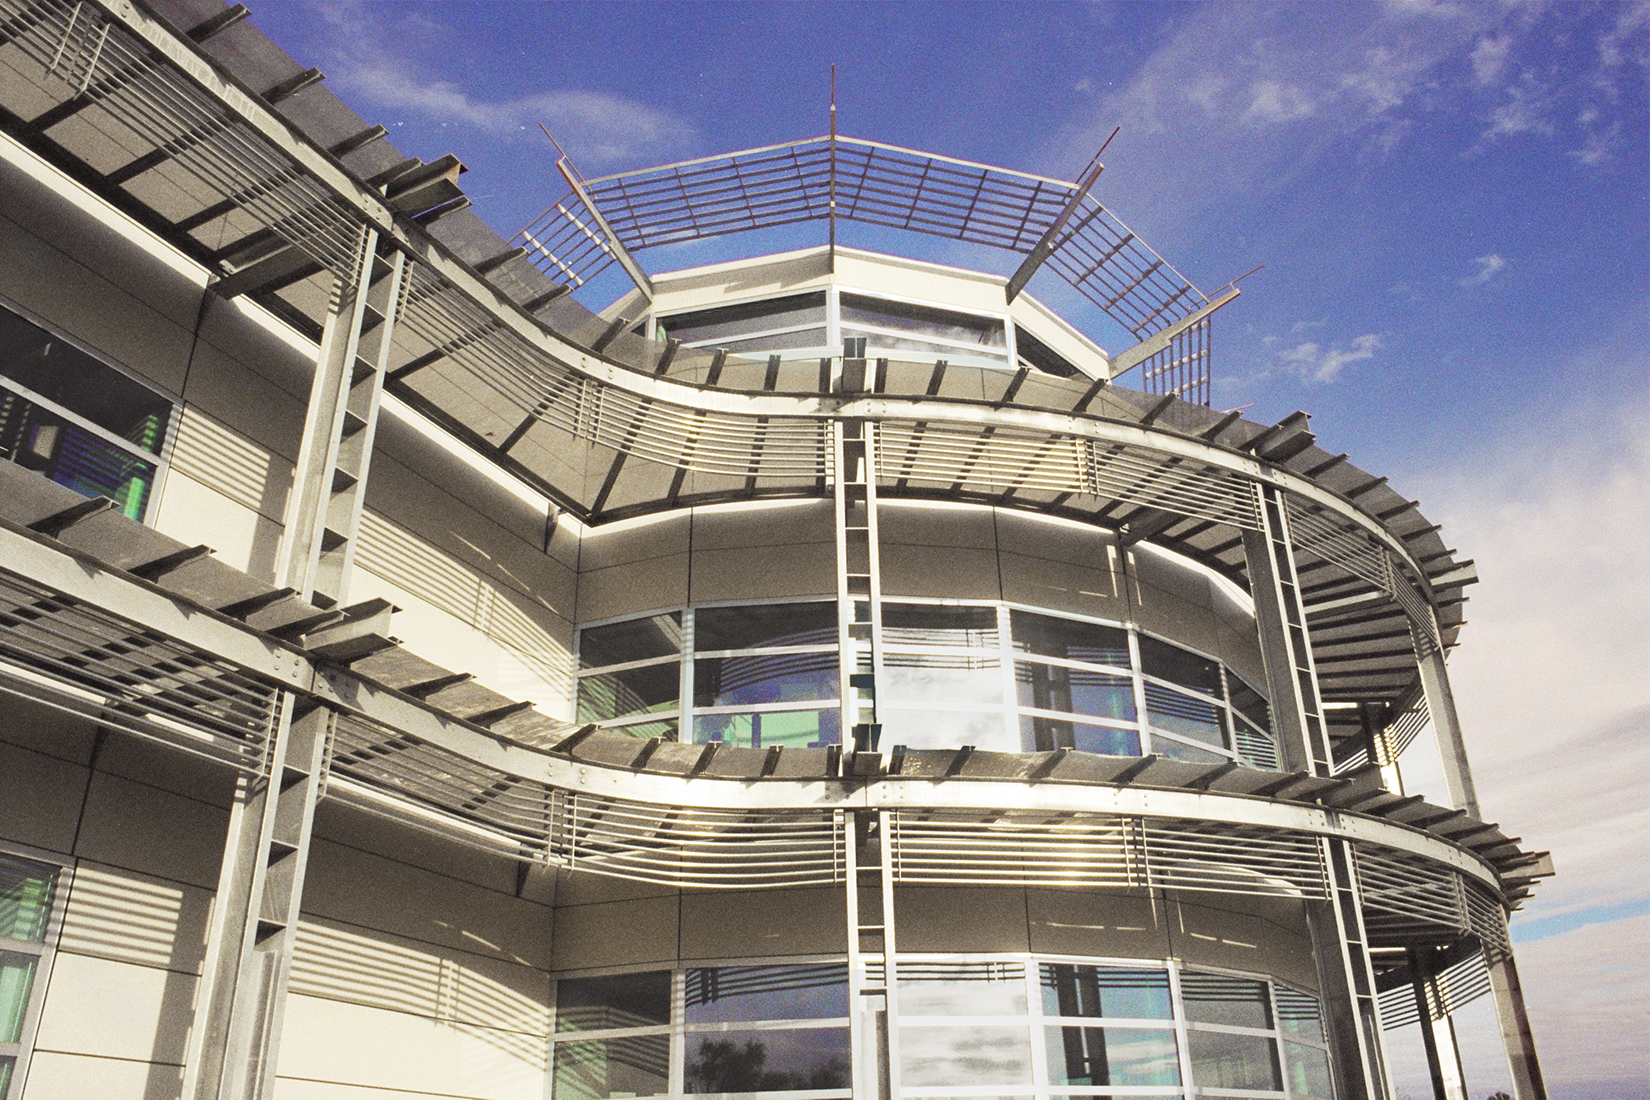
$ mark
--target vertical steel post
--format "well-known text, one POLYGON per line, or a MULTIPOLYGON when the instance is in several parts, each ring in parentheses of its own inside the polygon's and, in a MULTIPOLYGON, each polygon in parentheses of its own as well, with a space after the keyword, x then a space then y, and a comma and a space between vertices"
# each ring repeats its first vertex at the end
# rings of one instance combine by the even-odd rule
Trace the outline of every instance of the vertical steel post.
POLYGON ((231 814, 229 836, 209 933, 208 953, 186 1063, 183 1095, 194 1100, 258 1100, 272 1096, 281 1021, 320 779, 333 713, 289 693, 284 697, 264 774, 242 779, 231 814))
POLYGON ((281 548, 279 581, 321 606, 334 606, 344 601, 370 461, 383 384, 397 314, 404 295, 405 258, 398 250, 386 258, 377 256, 377 232, 364 229, 355 271, 337 280, 324 327, 281 548))
POLYGON ((1485 953, 1491 987, 1513 1084, 1515 1100, 1548 1100, 1515 961, 1510 952, 1491 952, 1487 946, 1485 953))
MULTIPOLYGON (((1243 536, 1260 643, 1271 696, 1271 709, 1285 768, 1327 777, 1331 772, 1331 756, 1282 493, 1272 485, 1256 485, 1257 530, 1245 530, 1243 536)), ((1323 864, 1331 896, 1328 902, 1307 902, 1306 909, 1325 1007, 1337 1094, 1344 1100, 1385 1100, 1385 1066, 1372 970, 1352 849, 1346 841, 1325 838, 1321 841, 1323 864)))
MULTIPOLYGON (((272 726, 264 773, 241 781, 231 813, 197 1013, 185 1069, 184 1095, 192 1100, 264 1100, 273 1095, 278 1046, 316 803, 319 798, 333 713, 288 691, 272 726)), ((395 319, 404 297, 405 256, 379 257, 377 232, 364 229, 354 270, 337 277, 321 342, 280 555, 281 580, 321 606, 334 606, 345 598, 395 319)))
POLYGON ((1448 991, 1440 981, 1435 949, 1413 949, 1408 952, 1419 1023, 1435 1100, 1467 1100, 1464 1075, 1451 1017, 1448 991))
MULTIPOLYGON (((833 424, 834 492, 839 628, 839 669, 844 749, 876 751, 881 733, 875 697, 881 666, 881 599, 877 520, 876 461, 876 426, 872 422, 852 417, 833 424)), ((838 388, 845 396, 870 389, 866 359, 845 357, 838 388)))
POLYGON ((894 887, 894 812, 862 810, 841 815, 846 858, 847 950, 853 1100, 893 1100, 899 1095, 899 1048, 894 887), (874 879, 872 902, 879 911, 869 920, 860 893, 864 877, 874 879), (875 846, 876 862, 867 867, 861 857, 875 846))

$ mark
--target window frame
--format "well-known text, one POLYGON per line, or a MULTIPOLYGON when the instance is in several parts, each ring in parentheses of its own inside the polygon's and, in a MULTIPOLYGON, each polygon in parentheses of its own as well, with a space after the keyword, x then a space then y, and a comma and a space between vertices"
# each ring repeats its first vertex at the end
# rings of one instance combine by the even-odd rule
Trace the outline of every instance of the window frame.
MULTIPOLYGON (((1334 1061, 1328 1043, 1286 1033, 1279 1014, 1279 992, 1284 990, 1315 1003, 1322 1038, 1325 1017, 1323 997, 1274 976, 1183 962, 1177 958, 1152 959, 1031 952, 900 952, 896 958, 902 979, 915 967, 985 966, 1019 973, 1006 980, 1023 985, 1025 1008, 1019 1015, 988 1012, 914 1015, 899 1003, 899 1028, 943 1030, 963 1026, 1011 1028, 1025 1032, 1030 1082, 1023 1084, 900 1085, 900 1100, 935 1100, 973 1096, 1014 1096, 1024 1100, 1134 1097, 1191 1100, 1201 1096, 1285 1100, 1304 1100, 1291 1087, 1285 1057, 1288 1042, 1322 1051, 1332 1067, 1334 1061), (1077 1085, 1052 1082, 1047 1057, 1047 1032, 1068 1027, 1133 1031, 1165 1031, 1174 1034, 1178 1085, 1077 1085), (1042 966, 1069 965, 1164 973, 1170 1012, 1167 1017, 1069 1016, 1045 1011, 1041 985, 1042 966), (1193 1070, 1190 1039, 1192 1031, 1266 1037, 1277 1065, 1280 1085, 1276 1090, 1225 1089, 1197 1083, 1193 1070), (1271 1027, 1258 1028, 1192 1022, 1188 1017, 1183 978, 1187 975, 1256 981, 1264 986, 1271 1027)), ((720 1095, 686 1092, 686 1055, 692 1035, 721 1032, 850 1028, 850 1017, 769 1018, 758 1021, 688 1022, 686 1006, 688 971, 705 968, 798 967, 845 964, 839 953, 700 960, 684 958, 662 966, 614 966, 564 971, 553 976, 555 981, 665 971, 670 975, 669 1018, 666 1023, 581 1031, 558 1031, 555 1016, 556 989, 551 990, 552 1017, 548 1037, 549 1096, 555 1100, 555 1069, 557 1045, 658 1035, 667 1038, 669 1071, 662 1099, 684 1100, 720 1095)), ((847 1100, 849 1088, 826 1090, 780 1090, 732 1095, 782 1100, 847 1100)))
POLYGON ((156 468, 149 487, 142 517, 137 521, 147 525, 153 523, 163 493, 182 417, 184 402, 180 396, 129 369, 105 353, 8 297, 0 296, 0 307, 140 386, 151 391, 169 403, 171 411, 157 451, 148 452, 108 429, 42 395, 5 375, 0 373, 0 387, 92 434, 102 441, 156 468))
POLYGON ((60 940, 68 900, 73 884, 75 864, 72 858, 61 853, 6 841, 0 843, 0 854, 57 867, 45 930, 39 942, 0 938, 0 951, 33 956, 37 959, 17 1043, 0 1042, 0 1057, 14 1058, 9 1088, 0 1093, 0 1100, 20 1100, 26 1080, 45 998, 60 940))
MULTIPOLYGON (((891 597, 883 604, 922 608, 963 607, 990 609, 995 616, 994 639, 984 632, 957 645, 885 639, 881 652, 886 667, 890 656, 920 663, 924 658, 978 661, 981 677, 999 676, 998 700, 981 702, 902 698, 890 682, 879 684, 878 709, 889 750, 906 747, 899 734, 899 716, 920 714, 977 715, 985 725, 1001 724, 1002 744, 1022 753, 1037 752, 1022 729, 1022 719, 1056 721, 1134 736, 1141 756, 1225 760, 1275 770, 1282 752, 1275 733, 1258 727, 1232 703, 1233 683, 1241 683, 1270 708, 1270 701, 1220 658, 1131 623, 1002 600, 891 597), (1048 709, 1020 703, 1017 676, 1021 664, 1100 674, 1127 681, 1133 694, 1134 719, 1048 709), (1126 638, 1128 665, 1038 654, 1017 645, 1012 622, 1017 613, 1119 630, 1126 638), (1212 663, 1217 670, 1218 693, 1213 694, 1144 672, 1142 638, 1212 663), (1212 709, 1221 740, 1218 744, 1155 723, 1147 693, 1166 693, 1212 709), (1239 739, 1240 731, 1252 741, 1247 749, 1239 739)), ((694 702, 694 659, 836 652, 837 642, 697 651, 696 617, 701 608, 834 603, 829 597, 718 601, 652 610, 580 625, 574 647, 581 652, 585 630, 672 613, 680 615, 681 649, 678 654, 581 669, 575 674, 575 707, 580 696, 578 685, 583 678, 680 661, 679 692, 674 707, 609 719, 586 719, 614 729, 674 722, 676 739, 695 743, 695 717, 829 709, 835 700, 792 700, 699 708, 694 702)))

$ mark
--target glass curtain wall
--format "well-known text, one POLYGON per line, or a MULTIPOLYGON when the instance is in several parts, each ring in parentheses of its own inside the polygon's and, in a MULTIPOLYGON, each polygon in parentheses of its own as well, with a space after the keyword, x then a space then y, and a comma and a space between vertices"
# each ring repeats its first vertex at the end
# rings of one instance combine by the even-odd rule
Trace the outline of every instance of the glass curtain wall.
POLYGON ((655 339, 675 339, 688 347, 723 350, 744 356, 809 351, 823 355, 838 355, 846 341, 863 339, 865 356, 929 362, 940 359, 959 365, 1008 367, 1009 324, 1005 315, 974 314, 934 305, 905 302, 831 288, 810 293, 727 305, 661 316, 654 321, 655 339))
MULTIPOLYGON (((1276 768, 1278 759, 1265 698, 1219 661, 1129 627, 997 604, 883 602, 883 671, 877 687, 883 747, 1046 751, 1063 747, 1110 755, 1138 756, 1147 753, 1194 761, 1240 760, 1253 766, 1276 768)), ((581 722, 597 722, 641 736, 756 747, 833 745, 841 743, 836 603, 820 602, 694 607, 587 627, 580 631, 577 716, 581 722)))
MULTIPOLYGON (((1262 978, 1184 968, 1175 963, 1052 959, 909 956, 899 960, 898 998, 900 1094, 914 1098, 1009 1096, 1048 1100, 1058 1097, 1224 1095, 1326 1100, 1331 1097, 1328 1053, 1317 997, 1262 978)), ((851 1068, 847 972, 840 960, 814 963, 701 967, 561 980, 552 1052, 553 1100, 613 1100, 620 1097, 746 1094, 806 1095, 813 1100, 848 1096, 851 1068)))
POLYGON ((26 1056, 29 1035, 43 988, 43 965, 53 935, 52 918, 60 867, 0 852, 0 1100, 7 1100, 21 1093, 21 1068, 26 1056))
POLYGON ((43 328, 0 305, 0 455, 88 497, 108 497, 131 519, 145 518, 174 413, 171 401, 43 328))

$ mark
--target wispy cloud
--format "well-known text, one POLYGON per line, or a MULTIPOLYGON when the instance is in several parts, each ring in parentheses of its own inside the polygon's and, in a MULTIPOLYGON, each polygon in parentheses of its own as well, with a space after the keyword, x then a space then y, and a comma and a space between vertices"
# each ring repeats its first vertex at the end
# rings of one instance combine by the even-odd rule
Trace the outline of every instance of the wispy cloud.
POLYGON ((1191 10, 1126 80, 1096 96, 1047 147, 1051 169, 1074 171, 1115 125, 1123 127, 1113 154, 1126 162, 1152 165, 1150 173, 1108 175, 1107 194, 1144 230, 1169 242, 1178 230, 1194 235, 1214 211, 1288 188, 1325 156, 1390 156, 1420 134, 1470 133, 1458 151, 1466 154, 1512 140, 1560 142, 1584 168, 1607 163, 1624 69, 1650 63, 1650 4, 1633 5, 1611 20, 1578 5, 1413 3, 1319 6, 1308 20, 1293 5, 1208 3, 1191 10), (1573 42, 1559 64, 1554 43, 1573 42), (1591 100, 1596 113, 1581 123, 1581 108, 1591 100))
MULTIPOLYGON (((1454 473, 1419 480, 1428 515, 1476 558, 1483 583, 1472 588, 1461 648, 1450 658, 1451 678, 1487 817, 1515 823, 1530 847, 1553 850, 1559 876, 1539 889, 1530 915, 1541 920, 1650 897, 1640 863, 1626 856, 1650 844, 1650 709, 1650 551, 1643 534, 1650 529, 1650 441, 1635 414, 1647 396, 1642 386, 1618 397, 1619 406, 1599 402, 1553 413, 1479 454, 1464 455, 1454 473)), ((1643 354, 1637 332, 1624 329, 1622 338, 1560 367, 1583 374, 1599 368, 1593 360, 1643 354)))
MULTIPOLYGON (((1250 384, 1277 374, 1291 375, 1308 384, 1324 384, 1334 382, 1346 366, 1352 363, 1372 359, 1381 348, 1384 341, 1378 333, 1358 335, 1347 344, 1325 346, 1318 341, 1306 340, 1287 345, 1276 336, 1263 339, 1263 344, 1272 350, 1272 361, 1263 374, 1242 380, 1250 384)), ((1317 327, 1322 322, 1301 322, 1292 327, 1292 334, 1297 335, 1312 327, 1317 327)))
POLYGON ((1465 287, 1481 285, 1488 282, 1507 266, 1508 261, 1498 254, 1491 253, 1477 257, 1473 261, 1478 270, 1472 274, 1458 279, 1458 285, 1465 287))
POLYGON ((696 146, 700 138, 692 125, 676 114, 623 96, 581 88, 548 88, 497 98, 441 69, 448 57, 438 52, 428 59, 429 44, 454 40, 459 33, 419 9, 377 5, 368 10, 357 2, 318 4, 314 9, 332 30, 333 54, 321 60, 331 82, 357 101, 386 112, 386 124, 392 124, 397 114, 410 114, 441 125, 473 129, 492 141, 524 139, 543 142, 537 126, 542 123, 560 140, 582 169, 601 169, 640 158, 655 162, 696 146))

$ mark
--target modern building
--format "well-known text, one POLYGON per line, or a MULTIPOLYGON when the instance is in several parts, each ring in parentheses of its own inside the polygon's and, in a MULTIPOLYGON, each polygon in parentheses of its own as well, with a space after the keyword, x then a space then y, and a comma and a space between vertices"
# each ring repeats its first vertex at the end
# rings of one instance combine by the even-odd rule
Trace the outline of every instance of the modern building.
POLYGON ((1450 1012, 1479 993, 1494 999, 1519 1100, 1543 1096, 1505 924, 1547 862, 1479 817, 1444 667, 1473 570, 1387 481, 1318 446, 1303 413, 1264 425, 1207 407, 1211 318, 1237 291, 1203 294, 1090 196, 1099 164, 1073 184, 833 135, 594 181, 565 167, 569 193, 511 243, 466 210, 455 160, 409 160, 221 0, 0 0, 0 859, 0 1096, 604 1099, 756 1094, 791 1100, 970 1097, 1388 1097, 1387 1041, 1419 1034, 1441 1098, 1464 1095, 1450 1012), (649 249, 782 226, 818 229, 813 246, 668 274, 648 273, 649 249), (848 230, 869 225, 895 239, 949 238, 1003 261, 992 275, 847 246, 848 230), (1108 334, 1078 331, 1024 290, 1034 274, 1083 297, 1108 334), (598 315, 571 293, 607 271, 636 288, 598 315), (1406 753, 1436 746, 1442 778, 1421 790, 1406 753))

